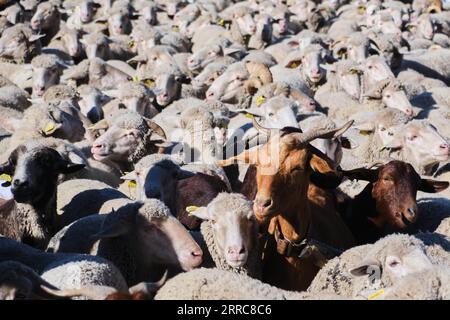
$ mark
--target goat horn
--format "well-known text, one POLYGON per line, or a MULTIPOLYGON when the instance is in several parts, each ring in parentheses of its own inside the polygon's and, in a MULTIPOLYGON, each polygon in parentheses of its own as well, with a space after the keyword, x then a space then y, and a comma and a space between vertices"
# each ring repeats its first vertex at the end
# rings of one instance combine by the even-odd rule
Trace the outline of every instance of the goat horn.
POLYGON ((252 117, 252 121, 253 125, 257 131, 263 134, 264 134, 270 138, 271 134, 274 129, 268 128, 265 127, 258 123, 258 121, 254 118, 256 117, 252 117))
POLYGON ((154 293, 166 282, 168 275, 168 271, 167 269, 161 278, 161 279, 156 282, 142 282, 130 288, 129 291, 132 294, 140 291, 145 293, 146 294, 150 294, 154 293))
POLYGON ((111 287, 105 286, 88 286, 82 287, 78 289, 74 289, 56 290, 48 288, 45 286, 41 285, 41 288, 48 293, 60 297, 66 297, 85 296, 91 300, 105 300, 108 296, 117 292, 117 290, 111 287))
POLYGON ((322 139, 331 139, 336 138, 343 134, 346 131, 353 125, 354 121, 355 120, 351 120, 339 128, 331 129, 315 130, 304 133, 295 133, 298 138, 299 143, 303 144, 304 143, 308 143, 314 140, 319 138, 322 139))
POLYGON ((151 130, 152 130, 159 135, 165 139, 163 140, 167 140, 167 137, 165 132, 163 129, 163 128, 153 121, 149 119, 145 119, 147 124, 151 130))

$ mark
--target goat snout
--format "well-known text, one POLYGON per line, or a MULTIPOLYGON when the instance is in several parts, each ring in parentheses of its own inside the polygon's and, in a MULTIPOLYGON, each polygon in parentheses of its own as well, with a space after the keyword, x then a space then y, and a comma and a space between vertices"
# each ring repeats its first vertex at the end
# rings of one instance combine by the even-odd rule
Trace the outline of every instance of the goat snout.
POLYGON ((270 214, 270 210, 273 204, 273 202, 271 198, 265 197, 259 197, 257 196, 254 203, 254 210, 257 217, 265 217, 269 215, 270 214))

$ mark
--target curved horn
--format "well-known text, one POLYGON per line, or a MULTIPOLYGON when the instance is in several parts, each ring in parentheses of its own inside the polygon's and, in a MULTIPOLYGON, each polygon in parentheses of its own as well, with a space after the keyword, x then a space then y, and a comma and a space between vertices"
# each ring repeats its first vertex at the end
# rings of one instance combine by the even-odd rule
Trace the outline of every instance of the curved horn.
POLYGON ((309 142, 319 138, 322 139, 332 139, 336 138, 340 136, 352 126, 355 120, 351 120, 339 128, 331 129, 315 130, 304 133, 295 133, 299 142, 299 143, 303 144, 304 143, 309 143, 309 142))
POLYGON ((48 293, 60 297, 66 297, 85 296, 91 300, 105 300, 108 296, 112 294, 117 293, 117 290, 111 287, 103 286, 88 286, 82 287, 78 289, 74 289, 56 290, 48 288, 45 286, 41 285, 41 288, 48 293))
POLYGON ((256 130, 260 133, 267 135, 269 137, 271 136, 272 132, 273 129, 264 127, 260 124, 258 122, 255 118, 256 117, 252 117, 252 123, 256 130))
POLYGON ((150 129, 159 135, 165 139, 163 140, 167 140, 167 137, 165 132, 163 129, 163 128, 153 121, 145 118, 145 120, 150 129))
POLYGON ((259 63, 251 61, 247 61, 246 64, 246 68, 250 75, 250 78, 256 77, 260 79, 262 83, 263 84, 267 84, 273 82, 273 79, 272 74, 267 66, 261 63, 259 63))
POLYGON ((154 293, 166 282, 168 275, 168 271, 167 269, 161 278, 161 279, 156 282, 142 282, 134 286, 129 289, 130 294, 133 294, 137 292, 142 292, 148 295, 150 295, 154 293))

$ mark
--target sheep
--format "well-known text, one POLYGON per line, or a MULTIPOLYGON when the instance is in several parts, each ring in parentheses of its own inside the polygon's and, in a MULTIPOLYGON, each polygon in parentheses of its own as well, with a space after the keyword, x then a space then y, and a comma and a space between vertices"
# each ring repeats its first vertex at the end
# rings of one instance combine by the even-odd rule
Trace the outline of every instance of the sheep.
POLYGON ((41 97, 50 86, 54 85, 59 84, 60 77, 62 74, 62 70, 65 66, 59 59, 56 55, 46 54, 42 54, 32 59, 31 63, 33 74, 33 95, 37 97, 41 97))
POLYGON ((28 108, 20 119, 13 118, 2 120, 5 123, 12 135, 10 142, 10 149, 29 139, 45 137, 52 137, 64 139, 73 142, 79 141, 83 139, 85 134, 85 130, 82 121, 77 117, 72 114, 76 112, 70 104, 65 101, 60 103, 36 104, 28 108))
POLYGON ((444 162, 448 160, 450 153, 450 145, 430 122, 426 120, 412 120, 395 132, 393 138, 383 146, 389 149, 398 150, 390 153, 390 157, 396 159, 410 162, 419 174, 431 175, 440 162, 444 162))
POLYGON ((431 89, 435 88, 446 87, 446 85, 443 81, 436 79, 426 77, 418 72, 410 69, 402 71, 397 75, 397 79, 401 82, 406 92, 408 97, 412 102, 413 105, 415 105, 413 99, 417 96, 431 89))
POLYGON ((202 267, 212 263, 216 267, 220 269, 234 271, 232 272, 247 274, 252 277, 261 278, 261 262, 259 256, 256 222, 253 212, 252 203, 241 194, 231 193, 220 193, 205 207, 197 207, 190 210, 192 215, 204 220, 200 229, 200 234, 194 235, 204 252, 208 252, 212 261, 203 261, 202 267))
POLYGON ((63 158, 56 150, 46 147, 38 146, 28 143, 28 145, 21 145, 11 153, 7 162, 1 165, 0 171, 4 174, 11 176, 11 190, 14 198, 3 207, 2 214, 5 218, 1 226, 1 233, 10 236, 19 241, 32 244, 38 247, 44 247, 50 238, 58 229, 56 210, 56 185, 59 174, 67 174, 76 172, 84 168, 84 164, 75 164, 63 158))
POLYGON ((30 97, 28 93, 15 85, 11 84, 12 85, 5 85, 0 88, 0 105, 9 108, 14 109, 19 111, 23 111, 29 107, 30 103, 29 99, 30 97))
POLYGON ((187 271, 198 266, 202 260, 202 251, 177 219, 171 216, 168 208, 160 201, 156 199, 151 199, 146 201, 127 204, 117 210, 105 215, 92 215, 81 219, 63 229, 54 236, 47 249, 56 252, 69 252, 88 253, 106 258, 114 263, 121 271, 130 286, 150 279, 167 266, 173 266, 187 271))
POLYGON ((109 185, 100 181, 85 179, 79 178, 81 179, 70 179, 59 184, 57 190, 57 200, 56 207, 58 216, 61 221, 61 225, 67 225, 87 215, 100 213, 103 214, 110 212, 109 208, 112 203, 116 204, 116 199, 121 199, 124 203, 129 201, 125 194, 113 188, 109 185), (88 201, 94 197, 96 201, 88 201))
POLYGON ((273 75, 273 81, 287 84, 288 86, 299 90, 311 97, 313 96, 318 86, 324 81, 325 71, 321 66, 327 53, 325 49, 320 44, 312 44, 300 50, 297 50, 290 53, 281 64, 275 66, 269 69, 273 75), (300 71, 300 77, 297 75, 300 71))
POLYGON ((128 287, 124 278, 116 266, 107 260, 100 257, 95 257, 90 255, 65 253, 48 253, 4 237, 0 237, 0 261, 14 260, 31 268, 44 280, 55 287, 62 289, 76 289, 81 286, 98 285, 103 285, 113 287, 120 291, 126 291, 128 287))
POLYGON ((82 46, 80 40, 82 35, 81 31, 69 27, 69 25, 61 24, 59 32, 55 35, 47 46, 47 48, 53 49, 57 49, 60 54, 60 58, 66 57, 70 57, 75 60, 83 57, 83 53, 82 46))
POLYGON ((268 83, 272 82, 272 75, 268 67, 262 64, 253 62, 236 62, 228 67, 226 71, 215 80, 206 92, 206 98, 209 100, 219 100, 223 102, 237 104, 245 95, 252 94, 247 90, 252 90, 268 83))
POLYGON ((42 299, 46 299, 49 295, 41 288, 43 287, 51 289, 56 289, 56 288, 43 279, 31 268, 19 262, 7 260, 7 261, 0 262, 0 300, 19 300, 42 299))
POLYGON ((450 49, 438 49, 436 50, 427 51, 425 54, 411 55, 404 57, 400 67, 396 71, 397 73, 404 70, 411 69, 416 71, 422 74, 427 77, 433 78, 442 81, 448 85, 450 82, 449 78, 450 72, 448 68, 450 56, 450 49))
POLYGON ((23 24, 19 23, 5 30, 2 34, 0 40, 0 57, 4 60, 14 62, 19 64, 28 63, 37 55, 41 53, 41 45, 40 38, 43 36, 37 35, 33 35, 31 28, 23 24))
POLYGON ((142 282, 130 288, 126 291, 120 291, 115 288, 108 286, 93 285, 89 286, 84 286, 77 289, 68 289, 62 290, 51 288, 54 286, 42 286, 43 291, 51 295, 51 298, 55 299, 57 297, 76 297, 83 296, 91 300, 152 300, 156 292, 166 280, 167 273, 166 273, 161 279, 154 283, 142 282))
POLYGON ((121 168, 125 171, 130 171, 130 166, 138 161, 147 154, 155 153, 159 147, 163 147, 163 143, 166 138, 166 134, 162 128, 154 122, 144 118, 140 114, 127 110, 125 111, 116 113, 106 132, 96 139, 92 145, 91 151, 95 160, 104 161, 110 159, 121 168))
POLYGON ((226 270, 201 268, 180 274, 169 280, 159 289, 154 300, 185 300, 245 300, 249 299, 272 300, 316 300, 345 299, 343 297, 331 294, 325 294, 323 295, 319 293, 311 294, 307 292, 295 292, 280 289, 243 274, 237 274, 226 270))
POLYGON ((399 110, 391 108, 388 108, 381 111, 356 115, 352 118, 356 121, 355 127, 357 134, 350 136, 357 141, 358 146, 353 150, 343 155, 342 167, 349 169, 378 161, 388 157, 384 148, 390 141, 400 126, 407 123, 411 120, 409 116, 399 110))
POLYGON ((156 97, 156 102, 160 109, 168 105, 175 100, 180 99, 182 84, 184 77, 180 72, 179 67, 162 66, 153 69, 150 71, 147 66, 146 69, 142 71, 138 71, 138 78, 149 85, 151 89, 154 93, 156 97))
POLYGON ((117 96, 120 100, 126 107, 128 109, 138 113, 144 117, 149 118, 153 118, 159 111, 154 107, 152 103, 154 99, 154 93, 145 85, 141 83, 133 82, 126 82, 119 85, 117 92, 116 91, 117 96))
POLYGON ((42 41, 42 43, 44 46, 48 44, 53 37, 58 33, 61 19, 61 16, 57 4, 51 1, 41 3, 37 6, 36 10, 30 22, 31 28, 46 35, 45 36, 42 41))
POLYGON ((393 285, 409 274, 432 269, 433 265, 426 253, 426 247, 423 242, 413 236, 394 234, 385 237, 370 245, 357 246, 346 251, 341 255, 329 261, 319 272, 307 290, 310 293, 327 293, 341 295, 349 297, 360 297, 367 298, 367 292, 372 292, 388 286, 393 285))
POLYGON ((407 276, 394 285, 385 289, 379 299, 388 300, 406 300, 410 299, 419 300, 450 300, 450 289, 448 285, 450 282, 450 274, 447 268, 441 267, 437 267, 430 270, 426 270, 422 272, 407 276))

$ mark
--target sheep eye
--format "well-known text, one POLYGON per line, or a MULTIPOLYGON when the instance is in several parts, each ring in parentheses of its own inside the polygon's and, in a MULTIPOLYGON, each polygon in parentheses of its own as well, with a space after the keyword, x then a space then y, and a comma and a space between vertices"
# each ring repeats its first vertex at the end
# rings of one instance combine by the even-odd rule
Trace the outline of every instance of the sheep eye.
POLYGON ((383 127, 382 128, 381 126, 380 131, 385 131, 387 129, 383 127))
POLYGON ((386 98, 391 98, 391 96, 392 95, 388 94, 387 93, 386 98))
POLYGON ((211 223, 214 224, 216 224, 216 220, 215 219, 211 219, 211 223))
POLYGON ((395 267, 399 265, 399 262, 397 261, 393 261, 389 263, 389 265, 391 268, 395 267))
POLYGON ((389 137, 390 136, 393 136, 395 134, 392 132, 388 132, 389 137))
POLYGON ((368 66, 368 69, 372 69, 373 67, 372 66, 368 66))
POLYGON ((271 112, 267 115, 271 117, 272 116, 274 116, 274 113, 271 112))
POLYGON ((408 140, 412 141, 418 137, 415 135, 412 136, 408 137, 408 140))

